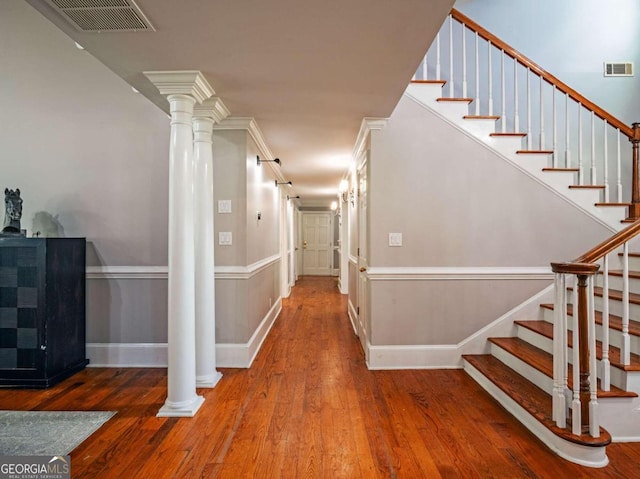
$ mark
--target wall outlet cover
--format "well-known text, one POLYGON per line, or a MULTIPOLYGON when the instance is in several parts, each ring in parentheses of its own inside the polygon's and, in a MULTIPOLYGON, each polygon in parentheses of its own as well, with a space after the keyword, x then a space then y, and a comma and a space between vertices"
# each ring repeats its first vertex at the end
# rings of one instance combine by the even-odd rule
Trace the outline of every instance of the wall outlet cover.
POLYGON ((218 213, 221 213, 228 214, 232 212, 232 204, 231 200, 218 200, 218 213))
POLYGON ((399 247, 402 246, 402 233, 389 233, 389 246, 399 247))
POLYGON ((232 232, 219 232, 219 245, 232 245, 232 232))

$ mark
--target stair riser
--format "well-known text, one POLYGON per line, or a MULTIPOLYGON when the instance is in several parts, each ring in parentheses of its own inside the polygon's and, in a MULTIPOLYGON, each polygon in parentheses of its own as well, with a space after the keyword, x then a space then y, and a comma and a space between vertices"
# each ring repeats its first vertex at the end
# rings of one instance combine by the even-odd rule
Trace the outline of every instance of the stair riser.
POLYGON ((490 137, 486 142, 497 151, 501 153, 511 159, 515 160, 516 153, 515 152, 522 149, 523 142, 522 137, 490 137))
MULTIPOLYGON (((567 195, 567 196, 577 204, 581 206, 586 209, 591 210, 595 209, 595 203, 601 202, 602 194, 600 190, 590 189, 569 189, 567 195)), ((598 209, 598 216, 602 213, 598 209)))
POLYGON ((490 353, 519 374, 525 377, 542 390, 551 395, 553 388, 553 383, 552 379, 518 358, 491 342, 490 353))
MULTIPOLYGON (((539 348, 550 354, 553 354, 553 341, 524 327, 518 326, 518 337, 539 348)), ((626 390, 628 386, 628 374, 624 371, 613 366, 610 370, 610 376, 611 384, 619 388, 626 390)), ((573 349, 569 347, 568 358, 568 363, 573 365, 573 349)), ((602 364, 600 360, 597 360, 597 364, 598 378, 601 378, 602 364)))
MULTIPOLYGON (((623 287, 623 278, 620 276, 615 276, 609 275, 609 289, 619 290, 622 291, 623 287)), ((640 279, 634 278, 629 278, 629 288, 630 292, 635 293, 640 293, 640 279)), ((599 275, 597 281, 597 286, 603 287, 603 280, 602 275, 599 275)))
POLYGON ((406 88, 406 93, 422 103, 432 107, 435 107, 437 99, 443 96, 442 84, 411 84, 406 88))
POLYGON ((456 102, 444 101, 440 102, 436 101, 433 107, 436 111, 446 118, 460 125, 463 117, 469 114, 469 104, 466 102, 456 102))
POLYGON ((496 120, 492 119, 465 119, 463 123, 462 122, 462 127, 470 133, 482 140, 486 140, 489 136, 489 134, 495 132, 495 126, 496 120))
MULTIPOLYGON (((615 315, 622 317, 623 313, 623 305, 622 301, 620 301, 609 299, 609 313, 615 315)), ((640 305, 631 303, 629 305, 629 314, 631 320, 640 321, 640 305)), ((602 311, 602 307, 604 303, 603 298, 596 296, 594 299, 595 309, 598 311, 602 311)))
MULTIPOLYGON (((622 343, 622 332, 618 330, 609 328, 609 336, 610 344, 621 349, 622 343)), ((631 335, 630 338, 630 343, 632 353, 640 354, 640 337, 631 335)), ((543 316, 544 320, 553 324, 554 315, 553 311, 545 309, 543 316)), ((603 329, 602 325, 596 324, 596 336, 598 340, 602 341, 603 335, 603 329)), ((568 316, 568 328, 571 332, 573 328, 573 316, 568 316)))

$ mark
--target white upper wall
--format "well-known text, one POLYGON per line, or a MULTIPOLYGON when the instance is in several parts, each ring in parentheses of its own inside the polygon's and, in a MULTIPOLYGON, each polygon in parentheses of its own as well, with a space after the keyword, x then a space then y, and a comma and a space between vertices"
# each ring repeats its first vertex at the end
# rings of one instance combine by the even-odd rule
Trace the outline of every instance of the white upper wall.
POLYGON ((630 77, 603 77, 603 62, 635 62, 635 69, 640 68, 640 4, 637 0, 609 0, 605 2, 598 0, 518 0, 458 0, 454 7, 531 59, 543 68, 598 105, 627 124, 640 121, 640 76, 630 77))

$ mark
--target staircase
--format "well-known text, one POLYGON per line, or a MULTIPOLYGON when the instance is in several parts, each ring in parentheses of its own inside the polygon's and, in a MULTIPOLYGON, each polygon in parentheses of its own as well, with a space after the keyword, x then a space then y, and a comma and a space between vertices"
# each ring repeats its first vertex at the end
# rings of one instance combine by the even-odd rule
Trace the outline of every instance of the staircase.
POLYGON ((465 371, 557 454, 570 461, 589 467, 603 467, 607 465, 606 446, 613 441, 640 441, 640 254, 628 254, 628 242, 640 233, 640 193, 637 183, 624 190, 625 167, 621 159, 632 157, 633 171, 637 171, 640 125, 626 126, 535 65, 454 9, 404 94, 494 151, 505 160, 617 234, 571 263, 552 264, 556 277, 555 303, 540 304, 538 317, 515 322, 516 337, 489 338, 488 354, 463 356, 465 371), (619 269, 609 269, 610 258, 619 263, 619 269), (538 84, 537 97, 533 99, 531 84, 538 84), (505 72, 508 61, 512 72, 510 81, 505 72), (496 73, 491 65, 501 65, 496 73), (623 230, 625 223, 635 223, 623 230), (559 104, 565 109, 558 114, 559 104))

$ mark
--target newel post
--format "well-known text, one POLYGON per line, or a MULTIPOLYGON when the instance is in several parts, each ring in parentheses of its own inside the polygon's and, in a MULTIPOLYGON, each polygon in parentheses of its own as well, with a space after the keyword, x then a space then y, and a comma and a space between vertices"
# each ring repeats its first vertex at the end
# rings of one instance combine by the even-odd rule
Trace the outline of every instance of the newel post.
POLYGON ((589 335, 588 290, 588 281, 589 275, 585 274, 577 274, 578 320, 579 344, 579 387, 580 407, 582 422, 582 433, 588 433, 590 421, 589 412, 590 390, 590 366, 589 335))
POLYGON ((632 126, 633 132, 630 138, 632 145, 632 197, 631 204, 629 208, 629 218, 635 220, 640 218, 640 192, 639 169, 639 163, 640 127, 640 123, 633 123, 632 126))

